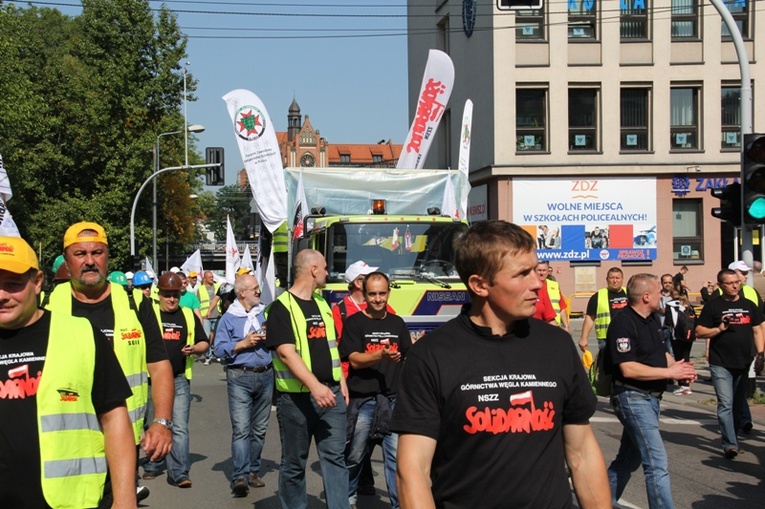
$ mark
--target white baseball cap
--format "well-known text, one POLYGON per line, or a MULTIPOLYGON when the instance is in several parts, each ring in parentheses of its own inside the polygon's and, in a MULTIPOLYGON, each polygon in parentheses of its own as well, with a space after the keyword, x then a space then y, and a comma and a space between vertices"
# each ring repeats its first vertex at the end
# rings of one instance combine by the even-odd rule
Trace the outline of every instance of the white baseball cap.
POLYGON ((134 277, 134 273, 130 271, 129 271, 125 273, 126 278, 129 280, 130 280, 134 277))
POLYGON ((181 269, 175 266, 171 268, 170 267, 170 272, 174 273, 178 273, 181 272, 181 269))
POLYGON ((732 262, 728 267, 729 269, 734 270, 745 272, 752 270, 744 261, 740 260, 738 261, 732 262))
POLYGON ((360 276, 369 274, 378 270, 379 267, 374 267, 367 265, 364 261, 358 260, 360 261, 355 262, 348 267, 345 273, 345 278, 346 282, 350 283, 360 276))

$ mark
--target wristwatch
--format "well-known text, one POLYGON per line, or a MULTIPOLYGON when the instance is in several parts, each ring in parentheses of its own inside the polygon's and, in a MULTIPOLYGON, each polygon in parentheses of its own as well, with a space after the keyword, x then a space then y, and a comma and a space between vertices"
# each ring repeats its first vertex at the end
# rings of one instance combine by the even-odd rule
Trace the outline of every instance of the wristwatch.
POLYGON ((167 419, 161 418, 155 418, 152 423, 157 423, 163 426, 169 430, 171 430, 173 426, 173 425, 172 421, 167 419))

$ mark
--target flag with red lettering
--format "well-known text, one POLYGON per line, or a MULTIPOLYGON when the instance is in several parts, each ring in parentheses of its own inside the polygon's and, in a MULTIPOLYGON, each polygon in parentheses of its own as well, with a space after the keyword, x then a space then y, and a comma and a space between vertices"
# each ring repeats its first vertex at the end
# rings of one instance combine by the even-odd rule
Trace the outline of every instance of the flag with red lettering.
POLYGON ((287 220, 287 194, 283 166, 274 126, 262 101, 252 91, 241 89, 230 91, 223 98, 227 105, 252 192, 263 224, 272 232, 287 220))
POLYGON ((303 176, 302 171, 299 176, 295 199, 295 210, 293 218, 293 239, 296 239, 302 236, 304 226, 303 219, 309 211, 303 183, 303 176))
POLYGON ((446 180, 443 199, 441 209, 442 214, 450 215, 450 217, 457 218, 461 217, 459 208, 458 208, 451 178, 447 178, 446 180))
POLYGON ((394 228, 392 236, 391 250, 394 250, 398 248, 400 244, 399 237, 399 230, 398 228, 394 228))
POLYGON ((12 192, 9 179, 3 164, 2 157, 0 154, 0 236, 20 237, 19 231, 7 207, 7 202, 12 196, 12 192))
POLYGON ((454 80, 454 66, 449 56, 442 51, 431 49, 428 56, 415 114, 412 125, 403 146, 403 150, 396 167, 400 169, 420 169, 424 167, 425 160, 452 91, 454 80))
POLYGON ((408 224, 405 231, 404 240, 404 247, 406 251, 411 251, 413 246, 411 235, 411 233, 408 224))
POLYGON ((458 165, 459 169, 466 177, 463 183, 462 188, 460 208, 460 217, 467 218, 468 197, 471 187, 469 181, 469 166, 470 152, 472 133, 472 122, 473 104, 471 100, 467 99, 464 106, 463 115, 461 126, 460 143, 459 158, 458 165))
POLYGON ((234 284, 236 272, 239 269, 241 262, 238 249, 229 216, 227 214, 227 226, 226 249, 225 275, 226 281, 230 284, 234 284))

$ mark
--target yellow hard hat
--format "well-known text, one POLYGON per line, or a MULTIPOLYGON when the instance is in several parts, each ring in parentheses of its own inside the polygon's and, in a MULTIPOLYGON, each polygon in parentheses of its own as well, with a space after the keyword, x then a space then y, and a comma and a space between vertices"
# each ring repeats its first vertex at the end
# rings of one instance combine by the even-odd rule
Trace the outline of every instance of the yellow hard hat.
POLYGON ((585 369, 590 370, 589 369, 593 363, 594 362, 592 353, 588 350, 587 350, 583 353, 582 358, 582 362, 585 368, 585 369))

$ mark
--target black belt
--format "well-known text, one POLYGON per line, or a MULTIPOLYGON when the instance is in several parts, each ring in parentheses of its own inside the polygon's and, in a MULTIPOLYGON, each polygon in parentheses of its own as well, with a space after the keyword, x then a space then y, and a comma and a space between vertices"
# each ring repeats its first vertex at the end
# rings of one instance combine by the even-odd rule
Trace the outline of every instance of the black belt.
POLYGON ((226 369, 233 369, 245 371, 249 371, 257 373, 261 373, 267 371, 273 367, 272 363, 267 364, 269 365, 263 366, 252 367, 240 365, 229 365, 226 369))
POLYGON ((648 395, 656 397, 660 399, 662 398, 664 391, 650 391, 646 389, 641 389, 629 384, 624 383, 618 380, 614 380, 614 384, 625 388, 631 390, 639 392, 648 395))
POLYGON ((331 381, 333 382, 321 382, 322 384, 331 389, 332 388, 334 388, 340 385, 340 383, 336 381, 331 381))

